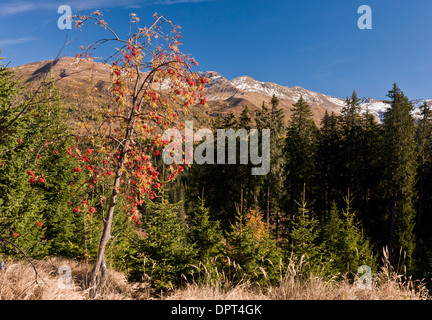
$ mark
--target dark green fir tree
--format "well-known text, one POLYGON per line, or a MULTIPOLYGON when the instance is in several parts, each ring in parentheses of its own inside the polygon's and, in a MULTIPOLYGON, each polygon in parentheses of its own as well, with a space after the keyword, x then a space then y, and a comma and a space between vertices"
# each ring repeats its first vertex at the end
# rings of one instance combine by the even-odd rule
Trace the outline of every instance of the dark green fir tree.
POLYGON ((397 261, 396 256, 401 248, 406 256, 406 264, 411 268, 415 244, 415 235, 414 231, 415 219, 414 199, 416 196, 414 185, 416 180, 417 162, 417 158, 414 121, 410 113, 413 107, 411 103, 398 86, 394 84, 393 89, 389 91, 388 95, 391 106, 384 114, 383 132, 383 144, 382 148, 385 167, 385 183, 390 210, 389 221, 389 256, 390 262, 397 261))

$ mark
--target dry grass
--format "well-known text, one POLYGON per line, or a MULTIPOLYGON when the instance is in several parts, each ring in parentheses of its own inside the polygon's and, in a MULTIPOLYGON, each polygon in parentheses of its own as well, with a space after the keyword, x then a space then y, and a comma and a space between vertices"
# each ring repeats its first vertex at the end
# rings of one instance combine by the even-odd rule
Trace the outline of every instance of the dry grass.
MULTIPOLYGON (((431 299, 424 284, 398 274, 387 264, 378 272, 373 275, 373 281, 371 289, 363 289, 357 286, 355 278, 353 283, 345 277, 338 281, 335 277, 314 276, 303 272, 306 263, 302 259, 298 260, 292 259, 284 272, 279 285, 269 288, 253 286, 248 283, 233 285, 223 281, 214 282, 202 280, 198 283, 191 283, 180 289, 175 290, 159 298, 154 295, 146 284, 128 283, 123 273, 110 271, 109 281, 106 289, 99 299, 123 300, 137 299, 142 300, 148 299, 205 300, 351 300, 396 300, 409 299, 418 300, 431 299)), ((86 273, 83 264, 76 261, 59 258, 54 258, 44 261, 38 261, 34 262, 38 272, 38 280, 36 284, 34 270, 28 262, 20 261, 8 263, 6 269, 0 271, 0 300, 84 300, 89 299, 87 290, 83 289, 83 281, 86 273), (73 281, 70 289, 66 289, 59 286, 60 275, 57 268, 65 264, 71 268, 73 281)))
POLYGON ((387 258, 387 252, 384 252, 383 267, 377 272, 372 275, 370 286, 362 288, 359 284, 364 284, 363 281, 359 281, 359 276, 354 274, 354 278, 350 281, 346 274, 342 277, 318 275, 312 275, 309 273, 303 273, 304 268, 307 263, 303 258, 290 260, 283 277, 280 282, 279 286, 272 288, 268 294, 271 299, 280 300, 407 300, 423 300, 430 299, 429 293, 423 282, 413 280, 409 277, 399 274, 392 268, 387 258))
MULTIPOLYGON (((0 300, 84 300, 89 299, 88 290, 83 289, 84 278, 86 274, 84 265, 76 261, 62 258, 53 258, 43 261, 33 261, 38 273, 37 283, 34 270, 30 263, 24 261, 10 262, 6 264, 6 269, 0 271, 0 300), (66 282, 61 279, 62 275, 58 273, 59 267, 64 265, 71 267, 72 282, 69 288, 66 286, 66 282)), ((132 285, 127 282, 123 274, 115 271, 111 271, 106 289, 99 299, 113 299, 118 300, 143 298, 143 295, 137 296, 138 291, 138 285, 132 285)))
POLYGON ((247 284, 241 284, 230 287, 226 287, 221 285, 210 285, 209 283, 201 284, 193 283, 195 284, 189 284, 184 288, 178 289, 162 299, 171 300, 265 300, 270 299, 262 291, 247 284))
POLYGON ((38 272, 38 278, 36 283, 34 270, 30 264, 22 261, 14 262, 10 262, 6 264, 6 269, 0 271, 0 299, 5 300, 47 300, 76 299, 83 299, 76 284, 72 282, 72 289, 68 290, 61 289, 58 285, 58 279, 57 268, 62 265, 66 264, 70 265, 71 261, 67 261, 62 259, 53 259, 55 260, 40 262, 34 262, 36 268, 38 272))
POLYGON ((176 291, 165 299, 192 300, 297 300, 426 300, 431 298, 423 282, 416 281, 395 272, 386 259, 381 270, 373 275, 370 288, 363 288, 358 285, 359 281, 358 275, 351 282, 346 275, 342 277, 318 275, 314 275, 305 271, 307 263, 303 258, 299 259, 291 258, 282 275, 279 285, 268 288, 261 288, 245 283, 236 286, 228 285, 210 285, 209 282, 202 284, 194 283, 176 291))

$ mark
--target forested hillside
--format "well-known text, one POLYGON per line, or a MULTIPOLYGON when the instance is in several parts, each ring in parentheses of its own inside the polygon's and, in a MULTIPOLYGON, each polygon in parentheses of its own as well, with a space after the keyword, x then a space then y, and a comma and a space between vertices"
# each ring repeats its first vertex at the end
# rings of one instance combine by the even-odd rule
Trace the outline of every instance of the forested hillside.
MULTIPOLYGON (((387 92, 389 106, 379 123, 375 115, 362 111, 355 90, 346 101, 339 113, 325 111, 318 124, 307 100, 301 95, 291 108, 288 117, 278 95, 263 101, 259 108, 242 107, 240 112, 208 116, 198 110, 207 106, 206 85, 211 80, 190 68, 196 60, 178 51, 177 29, 162 16, 155 16, 155 22, 151 29, 140 29, 122 44, 105 68, 112 76, 99 89, 107 91, 103 98, 97 90, 76 91, 78 108, 65 107, 64 87, 46 73, 31 90, 18 80, 3 59, 0 68, 0 260, 9 266, 21 259, 30 263, 61 257, 81 262, 84 267, 82 285, 93 299, 103 296, 112 270, 123 273, 131 283, 147 283, 155 294, 182 290, 192 283, 221 284, 229 287, 246 283, 252 288, 263 290, 281 285, 297 265, 304 280, 317 276, 356 286, 366 265, 377 286, 387 270, 421 280, 428 286, 431 280, 432 202, 432 119, 430 106, 425 102, 415 120, 412 115, 413 105, 396 83, 387 92), (245 141, 250 142, 252 129, 270 129, 270 170, 264 175, 251 175, 252 163, 241 163, 240 154, 236 153, 235 164, 180 163, 166 164, 163 160, 164 149, 170 142, 163 139, 163 132, 171 127, 183 130, 190 114, 201 125, 206 125, 214 134, 219 129, 246 130, 245 141), (168 44, 166 50, 141 40, 162 35, 168 44), (167 35, 162 32, 166 26, 176 32, 167 35)), ((81 17, 78 26, 88 20, 101 26, 105 23, 97 12, 91 16, 81 17)), ((77 56, 84 63, 89 62, 90 46, 77 56)), ((237 151, 244 141, 237 137, 237 151)), ((202 141, 195 141, 196 151, 202 141)))

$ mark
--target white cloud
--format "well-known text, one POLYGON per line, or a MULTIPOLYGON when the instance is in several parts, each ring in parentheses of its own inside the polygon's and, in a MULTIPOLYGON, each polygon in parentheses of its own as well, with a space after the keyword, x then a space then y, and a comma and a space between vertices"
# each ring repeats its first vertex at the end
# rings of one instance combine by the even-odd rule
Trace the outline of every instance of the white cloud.
POLYGON ((10 3, 2 5, 2 7, 0 11, 0 16, 7 16, 17 14, 24 12, 33 10, 36 8, 35 4, 27 2, 18 2, 16 3, 10 3))
POLYGON ((152 2, 153 4, 168 5, 172 4, 189 3, 198 3, 214 1, 215 0, 157 0, 152 2))
POLYGON ((33 41, 37 40, 37 38, 27 37, 21 37, 23 38, 9 39, 0 39, 0 46, 15 45, 31 41, 33 41))
MULTIPOLYGON (((137 8, 141 7, 141 4, 151 4, 166 5, 182 3, 196 3, 212 1, 215 0, 127 0, 123 1, 113 0, 88 0, 84 1, 80 0, 72 0, 65 3, 70 6, 73 11, 88 10, 108 8, 119 7, 124 7, 137 8)), ((60 3, 59 1, 49 0, 44 1, 36 1, 32 2, 26 1, 11 2, 2 6, 0 10, 0 16, 8 16, 41 9, 54 10, 59 7, 60 3)))

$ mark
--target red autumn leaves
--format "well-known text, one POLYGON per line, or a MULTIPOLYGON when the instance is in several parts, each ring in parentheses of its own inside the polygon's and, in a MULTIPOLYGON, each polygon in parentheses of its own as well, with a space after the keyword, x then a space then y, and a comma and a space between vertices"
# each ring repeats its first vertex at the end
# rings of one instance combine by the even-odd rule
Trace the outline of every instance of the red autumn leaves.
MULTIPOLYGON (((156 198, 156 192, 151 187, 153 181, 158 179, 159 175, 157 168, 153 166, 151 160, 143 150, 136 149, 132 149, 127 152, 127 157, 129 160, 124 165, 135 177, 133 180, 131 176, 128 180, 127 193, 127 201, 128 205, 124 207, 128 212, 132 213, 138 205, 142 204, 141 196, 147 194, 150 199, 156 198)), ((115 152, 112 156, 112 160, 108 161, 107 159, 100 160, 101 152, 97 149, 91 149, 87 148, 83 155, 81 154, 76 144, 73 149, 68 149, 68 154, 82 165, 74 168, 73 172, 77 174, 83 174, 89 176, 84 182, 91 187, 95 186, 99 181, 103 181, 115 175, 115 171, 110 169, 111 166, 114 170, 120 156, 120 152, 115 152)), ((81 205, 73 205, 73 212, 77 213, 83 210, 81 205)), ((123 185, 125 182, 122 178, 119 191, 123 191, 123 185)), ((96 209, 92 207, 87 210, 91 213, 95 213, 96 209)), ((161 188, 161 183, 154 183, 156 189, 161 188)), ((152 145, 163 145, 163 143, 159 140, 152 145)), ((85 208, 87 205, 87 201, 83 201, 82 204, 85 208)), ((105 157, 109 158, 109 156, 105 154, 105 157)), ((160 149, 159 152, 154 154, 160 154, 160 149)))
POLYGON ((142 51, 135 46, 131 46, 131 44, 128 44, 127 47, 128 52, 124 51, 122 52, 124 56, 124 60, 128 63, 131 63, 133 59, 138 58, 137 56, 140 56, 140 52, 142 51))
MULTIPOLYGON (((166 127, 180 125, 176 114, 187 106, 205 105, 207 101, 202 92, 209 80, 191 71, 191 65, 197 66, 197 62, 191 56, 182 54, 178 49, 180 36, 175 25, 157 14, 155 23, 148 29, 139 29, 123 42, 124 46, 109 58, 112 75, 112 103, 100 105, 94 103, 93 115, 96 123, 94 127, 89 128, 89 124, 83 123, 88 135, 83 141, 80 147, 69 148, 67 153, 78 161, 73 171, 74 177, 85 176, 84 188, 94 188, 99 191, 102 184, 106 189, 117 188, 125 202, 124 209, 134 221, 138 221, 137 207, 142 204, 144 198, 154 199, 158 190, 168 181, 172 180, 184 170, 184 166, 174 165, 165 167, 165 177, 161 177, 159 170, 153 163, 152 157, 160 157, 162 147, 169 141, 161 141, 159 133, 166 127), (164 45, 156 44, 160 39, 164 39, 164 45), (164 27, 165 23, 170 30, 165 34, 164 27), (106 131, 101 131, 105 128, 110 128, 106 131), (132 137, 127 132, 133 132, 132 137)), ((98 15, 79 16, 82 21, 93 20, 98 24, 103 26, 98 15)), ((74 213, 87 210, 86 204, 72 204, 74 213)), ((77 178, 72 188, 82 187, 77 178)), ((92 213, 97 210, 92 206, 88 211, 92 213)), ((81 48, 84 52, 80 56, 85 56, 87 49, 81 48)), ((98 199, 91 200, 98 204, 98 199)), ((91 190, 87 195, 95 193, 91 190)))
MULTIPOLYGON (((201 78, 197 81, 193 80, 189 77, 185 80, 191 89, 192 88, 196 87, 198 91, 204 90, 203 89, 203 84, 205 84, 209 81, 205 78, 201 78)), ((191 106, 198 100, 198 96, 197 91, 192 90, 192 93, 189 99, 185 101, 185 106, 191 106)), ((200 94, 199 103, 200 105, 204 105, 207 103, 207 99, 205 98, 203 93, 200 94)), ((180 94, 182 92, 178 89, 174 91, 176 94, 180 94)), ((182 94, 186 94, 186 90, 184 90, 182 94)))
MULTIPOLYGON (((43 222, 39 221, 35 221, 37 222, 35 223, 38 228, 41 228, 43 226, 43 222)), ((15 232, 13 232, 12 235, 14 237, 18 237, 19 235, 19 233, 15 232)), ((45 237, 46 236, 42 235, 42 239, 45 239, 45 237)))
MULTIPOLYGON (((76 213, 80 212, 81 209, 79 205, 75 205, 74 209, 73 207, 73 212, 76 213)), ((91 207, 87 210, 91 213, 93 213, 97 210, 96 209, 95 207, 91 207)), ((87 206, 87 202, 88 201, 84 200, 82 202, 83 207, 86 208, 87 206)), ((70 204, 69 200, 68 203, 69 204, 70 204)))
POLYGON ((30 176, 29 181, 30 184, 33 185, 37 182, 41 183, 42 185, 45 181, 45 180, 42 176, 38 177, 35 174, 33 170, 28 170, 27 173, 30 176))

